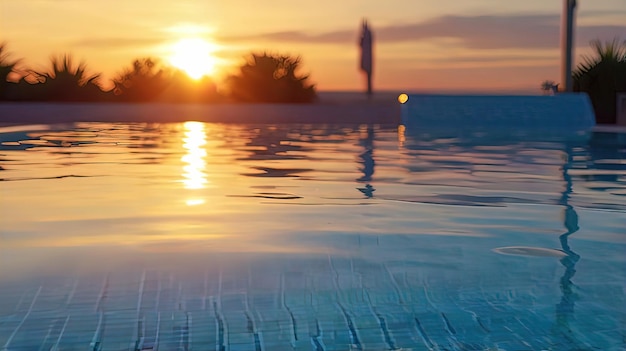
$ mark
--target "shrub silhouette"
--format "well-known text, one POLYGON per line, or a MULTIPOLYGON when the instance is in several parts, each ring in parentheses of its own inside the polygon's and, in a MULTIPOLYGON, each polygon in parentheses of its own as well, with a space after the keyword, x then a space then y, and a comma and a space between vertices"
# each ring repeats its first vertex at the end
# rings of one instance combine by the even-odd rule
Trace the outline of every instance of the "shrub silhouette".
POLYGON ((301 58, 282 55, 258 54, 250 54, 247 63, 241 66, 239 74, 230 76, 226 81, 231 89, 227 97, 219 93, 216 85, 211 78, 205 77, 199 80, 194 80, 182 71, 160 65, 157 60, 148 57, 134 60, 129 68, 126 68, 113 79, 114 87, 111 91, 104 91, 98 82, 100 74, 88 74, 85 62, 75 64, 72 55, 52 56, 50 68, 45 71, 37 71, 24 68, 16 71, 19 60, 10 61, 5 44, 0 44, 0 100, 27 101, 92 102, 166 102, 199 103, 229 101, 267 103, 304 103, 313 102, 317 97, 315 86, 309 82, 309 75, 299 74, 301 58))
POLYGON ((546 80, 541 83, 541 89, 544 94, 553 94, 557 92, 558 90, 558 84, 551 80, 546 80))
POLYGON ((5 100, 9 98, 9 91, 17 85, 9 80, 9 76, 15 72, 16 67, 20 60, 10 60, 10 53, 7 52, 6 47, 6 43, 0 43, 0 100, 5 100))
POLYGON ((197 80, 192 78, 187 74, 179 70, 173 70, 168 74, 169 83, 165 90, 162 93, 159 100, 164 102, 183 103, 196 103, 219 102, 223 100, 222 96, 218 94, 216 85, 208 76, 197 80))
POLYGON ((230 92, 229 96, 234 100, 240 102, 265 103, 309 103, 314 101, 317 97, 314 85, 308 83, 308 75, 300 76, 296 73, 300 66, 302 59, 285 56, 274 56, 265 53, 261 54, 252 54, 247 63, 241 66, 239 74, 229 77, 228 82, 230 92))
POLYGON ((593 56, 584 56, 582 61, 573 73, 573 87, 575 92, 586 92, 589 96, 591 100, 595 111, 597 123, 605 123, 612 124, 616 123, 616 117, 617 92, 626 92, 626 42, 620 43, 616 38, 614 40, 603 44, 600 40, 595 40, 590 43, 595 52, 593 56))
POLYGON ((158 66, 158 60, 149 57, 134 60, 131 67, 126 69, 117 76, 113 81, 115 86, 114 91, 120 101, 135 102, 148 102, 157 100, 159 96, 167 87, 169 82, 163 69, 158 66))
POLYGON ((206 77, 199 80, 194 80, 182 71, 160 65, 156 59, 150 58, 141 58, 134 61, 131 68, 120 73, 114 80, 115 87, 114 91, 120 101, 133 102, 150 102, 187 103, 214 102, 221 100, 214 82, 206 77))
MULTIPOLYGON (((57 57, 53 56, 51 59, 51 68, 46 72, 31 71, 38 83, 34 84, 30 84, 30 91, 26 99, 41 101, 82 102, 93 101, 100 101, 105 99, 105 94, 97 83, 100 74, 87 75, 86 65, 82 62, 76 65, 73 62, 72 55, 67 54, 57 57)), ((28 87, 25 83, 24 77, 20 82, 23 86, 28 87)))

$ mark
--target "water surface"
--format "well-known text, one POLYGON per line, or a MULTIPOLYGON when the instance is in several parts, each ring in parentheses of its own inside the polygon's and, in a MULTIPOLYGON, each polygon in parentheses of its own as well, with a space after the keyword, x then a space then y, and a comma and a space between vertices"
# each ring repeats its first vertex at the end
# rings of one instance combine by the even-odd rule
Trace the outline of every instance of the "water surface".
POLYGON ((87 123, 0 128, 0 346, 4 350, 125 350, 129 349, 268 350, 622 350, 625 344, 626 296, 626 150, 624 135, 600 133, 568 140, 480 135, 457 137, 431 135, 377 126, 282 125, 270 126, 188 123, 180 124, 109 124, 87 123))

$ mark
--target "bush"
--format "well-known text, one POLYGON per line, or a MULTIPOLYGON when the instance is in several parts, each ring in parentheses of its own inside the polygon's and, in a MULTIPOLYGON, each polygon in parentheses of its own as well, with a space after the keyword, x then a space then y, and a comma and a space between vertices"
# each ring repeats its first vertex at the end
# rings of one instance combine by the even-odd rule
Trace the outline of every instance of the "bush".
POLYGON ((14 73, 19 60, 9 60, 10 54, 6 50, 6 43, 0 43, 0 100, 4 100, 9 98, 9 90, 16 85, 9 81, 9 76, 14 73))
POLYGON ((219 102, 222 98, 217 91, 217 87, 213 80, 208 77, 203 77, 199 79, 194 79, 182 71, 178 70, 173 70, 168 76, 169 82, 168 86, 160 95, 159 101, 175 103, 196 103, 219 102))
POLYGON ((77 65, 73 65, 73 60, 71 56, 66 54, 59 57, 51 57, 51 69, 47 72, 42 73, 34 72, 40 83, 32 86, 37 89, 36 100, 51 101, 97 101, 102 99, 104 94, 97 82, 100 74, 87 75, 86 65, 82 62, 77 65))
POLYGON ((28 76, 22 76, 17 84, 14 84, 9 95, 11 100, 31 101, 51 101, 74 102, 106 101, 108 94, 101 89, 97 82, 99 74, 88 75, 86 72, 86 65, 82 63, 74 65, 71 55, 63 55, 63 56, 51 58, 51 66, 49 70, 45 72, 29 71, 28 76))
POLYGON ((114 80, 115 86, 114 90, 118 100, 128 102, 156 102, 179 103, 196 103, 221 101, 216 86, 212 80, 207 77, 198 80, 194 80, 182 71, 168 67, 162 67, 157 60, 150 58, 142 58, 134 61, 131 68, 120 73, 114 80))
POLYGON ((114 91, 119 100, 133 102, 144 102, 155 101, 166 88, 168 84, 165 71, 157 66, 158 61, 151 58, 141 58, 133 61, 131 68, 126 69, 113 80, 115 86, 114 91))
POLYGON ((229 95, 234 101, 254 103, 309 103, 315 101, 317 97, 314 85, 308 83, 309 75, 297 75, 301 62, 300 58, 295 58, 287 56, 274 56, 264 53, 262 55, 252 54, 247 63, 241 66, 239 74, 229 77, 228 82, 230 92, 229 95))

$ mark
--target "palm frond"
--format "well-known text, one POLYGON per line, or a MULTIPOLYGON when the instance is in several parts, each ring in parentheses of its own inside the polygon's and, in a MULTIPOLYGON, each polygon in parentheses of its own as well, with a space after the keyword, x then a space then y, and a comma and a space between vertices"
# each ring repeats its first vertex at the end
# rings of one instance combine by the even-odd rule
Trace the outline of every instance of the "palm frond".
POLYGON ((587 93, 592 101, 598 123, 616 123, 616 97, 618 92, 626 92, 626 43, 615 38, 611 41, 603 42, 599 40, 591 41, 592 55, 582 56, 582 60, 572 74, 574 86, 574 91, 587 93))

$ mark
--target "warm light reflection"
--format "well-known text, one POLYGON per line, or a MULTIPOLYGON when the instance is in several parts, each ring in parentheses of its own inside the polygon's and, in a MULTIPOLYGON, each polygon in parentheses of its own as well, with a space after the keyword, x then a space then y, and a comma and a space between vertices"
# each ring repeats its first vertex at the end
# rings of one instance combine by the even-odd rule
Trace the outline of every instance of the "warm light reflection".
POLYGON ((200 205, 205 203, 205 200, 203 199, 199 199, 193 198, 195 199, 190 199, 186 200, 186 204, 189 206, 193 206, 200 205))
POLYGON ((194 79, 198 79, 204 76, 213 74, 215 70, 216 60, 214 53, 217 49, 216 45, 207 41, 206 39, 197 38, 184 38, 172 45, 172 53, 169 59, 172 65, 184 71, 194 79))
POLYGON ((184 125, 185 131, 184 144, 183 146, 188 152, 180 159, 187 164, 183 168, 184 172, 183 173, 185 188, 190 189, 200 189, 205 187, 207 182, 205 170, 206 166, 206 150, 202 147, 207 143, 206 138, 206 133, 204 124, 200 122, 185 122, 184 125))
POLYGON ((404 125, 399 125, 398 128, 398 139, 399 147, 403 147, 405 142, 406 142, 406 138, 405 134, 406 128, 404 125))

